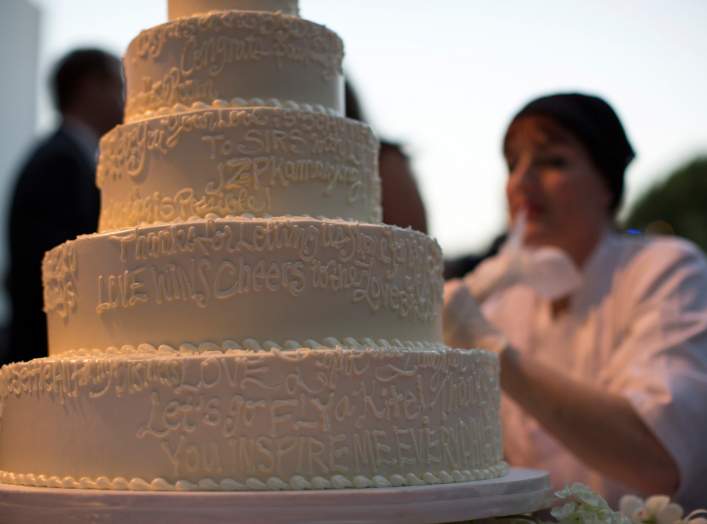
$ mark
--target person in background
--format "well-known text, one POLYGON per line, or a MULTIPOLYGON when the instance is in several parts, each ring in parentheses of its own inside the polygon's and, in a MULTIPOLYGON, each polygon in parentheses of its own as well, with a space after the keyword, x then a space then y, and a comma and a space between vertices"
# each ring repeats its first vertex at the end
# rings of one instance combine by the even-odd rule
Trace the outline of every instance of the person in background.
POLYGON ((51 77, 51 88, 55 107, 62 117, 59 127, 31 151, 16 179, 9 213, 9 265, 6 282, 11 308, 6 362, 30 359, 47 355, 47 330, 43 306, 41 264, 45 251, 80 234, 96 232, 99 213, 99 192, 95 185, 96 158, 99 137, 123 120, 123 88, 121 66, 118 58, 102 50, 88 48, 71 51, 58 62, 51 77))
MULTIPOLYGON (((389 141, 381 140, 379 154, 379 173, 381 181, 381 198, 384 223, 404 228, 409 227, 427 234, 427 223, 425 207, 412 172, 409 159, 402 149, 400 145, 389 141)), ((348 79, 345 83, 345 95, 346 117, 366 123, 358 98, 348 79)))
POLYGON ((479 306, 472 292, 475 275, 484 269, 513 266, 506 259, 513 250, 504 248, 463 280, 450 280, 445 286, 444 332, 446 344, 456 347, 482 347, 498 352, 501 369, 502 415, 506 456, 511 465, 547 469, 556 487, 583 481, 615 504, 622 493, 668 494, 688 508, 706 505, 707 452, 707 262, 695 245, 677 238, 621 235, 612 225, 623 195, 624 171, 635 155, 615 111, 599 97, 567 92, 533 99, 511 120, 502 145, 508 168, 506 191, 512 231, 523 222, 522 249, 557 248, 575 268, 578 279, 559 296, 547 297, 522 279, 493 291, 479 306))

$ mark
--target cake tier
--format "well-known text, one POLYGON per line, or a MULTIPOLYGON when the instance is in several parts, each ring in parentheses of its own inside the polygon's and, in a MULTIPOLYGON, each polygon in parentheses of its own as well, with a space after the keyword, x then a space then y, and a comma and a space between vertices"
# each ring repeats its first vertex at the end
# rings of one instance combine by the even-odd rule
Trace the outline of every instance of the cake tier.
POLYGON ((131 121, 149 116, 155 112, 174 112, 185 106, 218 102, 223 105, 273 105, 293 103, 312 110, 343 114, 343 78, 341 68, 343 44, 335 33, 320 25, 299 18, 278 13, 247 11, 221 11, 172 21, 143 31, 130 43, 124 58, 126 82, 125 121, 131 121))
POLYGON ((8 365, 0 371, 1 426, 0 435, 0 481, 38 486, 134 490, 259 490, 381 487, 455 482, 501 476, 505 472, 500 440, 498 364, 496 356, 479 350, 455 350, 439 346, 422 349, 390 348, 273 351, 258 353, 237 350, 197 354, 160 350, 90 356, 77 354, 8 365))
POLYGON ((383 339, 434 342, 441 341, 442 259, 438 244, 428 237, 415 231, 391 226, 305 218, 280 218, 268 219, 218 219, 132 229, 82 236, 46 253, 43 264, 44 297, 51 355, 72 349, 120 347, 126 344, 172 345, 254 341, 266 346, 287 346, 304 341, 383 339))
POLYGON ((279 11, 285 14, 296 16, 299 14, 298 0, 168 0, 168 16, 169 20, 191 16, 199 14, 203 14, 214 11, 233 10, 264 11, 268 11, 272 12, 279 11))
POLYGON ((380 222, 380 182, 377 163, 378 143, 368 126, 345 118, 294 110, 265 108, 197 110, 118 126, 102 138, 100 146, 101 153, 97 173, 97 183, 101 190, 102 204, 99 232, 144 224, 183 221, 196 217, 249 215, 258 216, 281 215, 308 215, 380 222))

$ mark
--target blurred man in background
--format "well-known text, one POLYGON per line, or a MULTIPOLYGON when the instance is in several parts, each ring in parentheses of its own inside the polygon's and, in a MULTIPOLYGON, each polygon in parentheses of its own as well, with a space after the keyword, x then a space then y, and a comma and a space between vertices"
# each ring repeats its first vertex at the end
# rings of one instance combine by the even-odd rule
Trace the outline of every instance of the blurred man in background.
POLYGON ((120 60, 113 55, 98 49, 77 49, 64 56, 55 67, 51 77, 51 88, 55 107, 62 117, 59 127, 32 150, 18 174, 12 195, 9 219, 9 266, 6 282, 11 309, 6 362, 30 359, 47 355, 47 332, 42 293, 41 264, 44 253, 55 246, 80 234, 96 231, 99 213, 99 192, 95 185, 95 172, 99 137, 123 120, 123 88, 120 60))

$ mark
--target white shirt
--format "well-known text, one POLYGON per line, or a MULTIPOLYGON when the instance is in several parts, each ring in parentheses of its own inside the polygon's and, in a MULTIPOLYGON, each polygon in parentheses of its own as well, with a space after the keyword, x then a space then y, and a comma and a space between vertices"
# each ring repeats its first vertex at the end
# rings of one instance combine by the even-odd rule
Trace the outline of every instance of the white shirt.
MULTIPOLYGON (((622 395, 629 400, 639 415, 675 459, 680 471, 680 486, 675 498, 687 507, 707 506, 707 265, 704 257, 691 243, 675 238, 630 237, 607 232, 585 266, 582 285, 571 296, 569 309, 553 320, 549 304, 527 286, 517 285, 491 295, 482 308, 487 318, 504 333, 514 347, 574 378, 622 395)), ((637 492, 605 477, 577 459, 504 394, 502 411, 506 459, 513 465, 550 470, 553 485, 560 487, 575 482, 584 482, 615 505, 620 495, 637 492)))

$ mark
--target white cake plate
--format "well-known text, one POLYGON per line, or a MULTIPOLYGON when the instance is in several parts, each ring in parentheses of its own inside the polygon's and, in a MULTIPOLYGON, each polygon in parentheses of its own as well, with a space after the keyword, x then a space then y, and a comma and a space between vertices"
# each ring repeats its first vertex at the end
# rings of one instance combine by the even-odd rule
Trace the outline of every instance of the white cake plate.
POLYGON ((545 507, 550 493, 549 477, 545 471, 511 468, 507 475, 498 479, 441 485, 393 488, 268 492, 143 492, 37 488, 0 484, 0 521, 4 524, 175 524, 342 523, 351 524, 376 523, 404 523, 409 524, 442 523, 530 512, 545 507))

